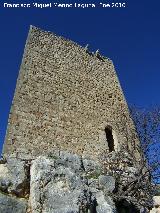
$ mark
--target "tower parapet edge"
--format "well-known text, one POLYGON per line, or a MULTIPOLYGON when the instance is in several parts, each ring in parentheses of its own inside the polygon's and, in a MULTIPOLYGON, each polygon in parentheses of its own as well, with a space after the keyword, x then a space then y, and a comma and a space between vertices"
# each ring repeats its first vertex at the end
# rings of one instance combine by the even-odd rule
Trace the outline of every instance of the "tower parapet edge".
MULTIPOLYGON (((56 151, 64 150, 97 159, 104 153, 115 152, 120 152, 125 147, 128 151, 132 152, 135 146, 139 146, 139 142, 132 119, 130 117, 127 105, 119 82, 113 64, 111 60, 100 55, 99 52, 91 53, 84 47, 79 46, 78 44, 49 32, 44 31, 35 27, 31 26, 27 40, 13 101, 11 109, 3 152, 3 156, 12 155, 17 156, 20 158, 33 158, 40 155, 47 155, 56 151)), ((134 157, 138 160, 138 155, 134 157)))

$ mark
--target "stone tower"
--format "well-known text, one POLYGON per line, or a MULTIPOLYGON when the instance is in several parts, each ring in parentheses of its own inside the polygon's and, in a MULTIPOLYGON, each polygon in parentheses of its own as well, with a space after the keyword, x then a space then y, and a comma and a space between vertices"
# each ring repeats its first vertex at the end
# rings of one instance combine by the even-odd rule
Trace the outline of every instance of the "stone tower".
POLYGON ((9 119, 5 142, 3 149, 3 156, 14 155, 22 158, 33 158, 39 155, 46 155, 54 152, 58 150, 64 150, 93 158, 96 158, 106 152, 119 152, 126 147, 132 150, 139 144, 135 129, 131 118, 130 117, 127 105, 111 60, 102 56, 98 52, 90 53, 88 49, 80 46, 73 42, 49 32, 46 32, 35 27, 31 26, 26 44, 21 66, 9 119))

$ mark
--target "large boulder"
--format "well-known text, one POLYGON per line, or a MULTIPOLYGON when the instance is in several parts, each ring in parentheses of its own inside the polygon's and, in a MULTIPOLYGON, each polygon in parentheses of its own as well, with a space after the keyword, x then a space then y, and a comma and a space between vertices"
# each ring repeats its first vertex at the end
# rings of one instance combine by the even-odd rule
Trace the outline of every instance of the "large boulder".
MULTIPOLYGON (((107 211, 110 212, 115 212, 115 207, 113 202, 111 198, 105 196, 102 191, 98 190, 92 183, 92 187, 88 184, 90 181, 86 179, 84 171, 79 170, 80 167, 77 167, 79 160, 74 155, 72 159, 76 158, 77 160, 74 165, 70 162, 65 160, 69 157, 65 157, 60 159, 52 159, 45 157, 40 157, 33 161, 31 167, 30 176, 31 174, 30 193, 30 201, 31 209, 33 213, 64 213, 95 212, 102 213, 107 211), (78 168, 79 172, 76 172, 78 168)), ((99 180, 95 180, 96 182, 99 180)))
POLYGON ((67 167, 62 166, 62 164, 57 168, 55 170, 54 164, 55 164, 54 160, 49 159, 44 157, 39 157, 32 163, 31 170, 31 183, 30 198, 31 206, 33 213, 43 212, 54 213, 58 213, 79 212, 81 200, 85 203, 87 203, 86 197, 88 197, 84 194, 83 187, 83 180, 81 180, 80 176, 76 176, 72 169, 67 167))

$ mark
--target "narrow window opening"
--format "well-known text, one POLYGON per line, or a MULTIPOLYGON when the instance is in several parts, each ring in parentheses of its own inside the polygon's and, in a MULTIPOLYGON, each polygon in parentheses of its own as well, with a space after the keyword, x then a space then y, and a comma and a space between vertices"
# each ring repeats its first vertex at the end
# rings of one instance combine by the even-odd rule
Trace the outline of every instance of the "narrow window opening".
POLYGON ((112 133, 112 128, 108 127, 106 127, 105 130, 106 137, 108 145, 109 151, 110 152, 115 151, 114 146, 114 141, 112 133))

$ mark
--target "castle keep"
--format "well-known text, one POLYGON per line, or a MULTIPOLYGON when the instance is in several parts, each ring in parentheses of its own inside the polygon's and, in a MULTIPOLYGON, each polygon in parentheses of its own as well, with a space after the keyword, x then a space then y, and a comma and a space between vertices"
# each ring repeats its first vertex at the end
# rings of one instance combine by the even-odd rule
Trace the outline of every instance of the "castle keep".
POLYGON ((5 142, 3 150, 3 155, 13 155, 25 158, 30 158, 41 155, 46 155, 57 150, 65 150, 70 152, 95 158, 105 152, 120 152, 125 146, 132 150, 133 146, 137 146, 138 141, 132 120, 131 120, 126 102, 111 60, 102 56, 98 53, 90 53, 88 49, 80 46, 71 41, 55 35, 52 33, 44 31, 32 26, 30 29, 24 53, 10 114, 9 119, 5 142))

